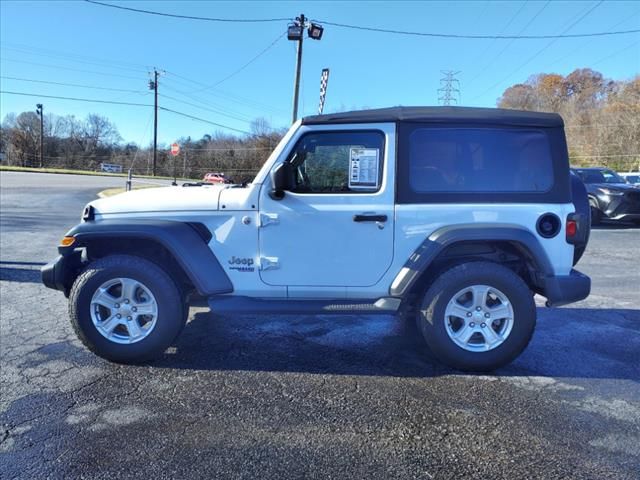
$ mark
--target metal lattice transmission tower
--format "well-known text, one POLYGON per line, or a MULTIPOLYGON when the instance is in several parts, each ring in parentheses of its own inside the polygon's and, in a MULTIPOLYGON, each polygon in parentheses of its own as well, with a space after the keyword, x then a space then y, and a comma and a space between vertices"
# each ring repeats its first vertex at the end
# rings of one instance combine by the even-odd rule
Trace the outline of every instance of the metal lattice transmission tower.
POLYGON ((438 100, 441 105, 448 106, 452 104, 458 104, 460 100, 460 82, 455 76, 462 72, 459 71, 444 70, 440 72, 444 75, 440 80, 441 87, 437 90, 438 94, 438 100))

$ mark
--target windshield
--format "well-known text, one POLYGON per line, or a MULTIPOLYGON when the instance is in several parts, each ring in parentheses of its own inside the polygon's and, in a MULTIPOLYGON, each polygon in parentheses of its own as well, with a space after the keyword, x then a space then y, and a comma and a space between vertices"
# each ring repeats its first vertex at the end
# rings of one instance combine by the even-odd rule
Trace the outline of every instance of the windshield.
POLYGON ((621 184, 627 183, 622 177, 615 172, 611 170, 578 170, 577 173, 584 183, 590 184, 594 183, 621 184))

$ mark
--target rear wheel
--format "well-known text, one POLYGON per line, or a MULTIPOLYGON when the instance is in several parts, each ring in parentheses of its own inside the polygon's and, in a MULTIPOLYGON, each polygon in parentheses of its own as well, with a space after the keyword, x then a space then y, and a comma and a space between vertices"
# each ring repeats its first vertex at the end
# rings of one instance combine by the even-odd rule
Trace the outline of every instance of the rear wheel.
POLYGON ((432 285, 425 294, 418 316, 418 325, 431 351, 444 363, 458 369, 468 371, 491 371, 512 361, 526 348, 534 331, 536 318, 535 306, 532 293, 524 281, 511 270, 498 264, 487 262, 472 262, 456 266, 444 272, 432 285))
POLYGON ((151 262, 136 256, 114 255, 94 261, 74 282, 69 299, 69 307, 71 323, 82 342, 94 353, 109 360, 125 363, 143 362, 159 355, 171 344, 182 328, 186 320, 184 304, 179 289, 163 269, 151 262))

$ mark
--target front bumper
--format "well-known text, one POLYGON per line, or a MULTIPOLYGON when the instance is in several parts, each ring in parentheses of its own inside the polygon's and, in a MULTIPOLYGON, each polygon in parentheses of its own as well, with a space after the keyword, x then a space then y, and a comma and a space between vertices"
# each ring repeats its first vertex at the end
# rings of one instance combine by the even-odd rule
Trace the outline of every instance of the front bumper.
POLYGON ((561 276, 555 276, 545 277, 543 281, 543 293, 547 298, 547 304, 550 306, 560 306, 579 301, 587 298, 590 292, 591 284, 590 278, 582 273, 572 269, 569 275, 561 276))
POLYGON ((630 221, 640 219, 640 191, 629 191, 621 195, 598 195, 598 200, 603 211, 607 218, 611 220, 630 221))
POLYGON ((74 251, 66 255, 60 255, 54 260, 41 268, 41 274, 42 282, 47 288, 63 291, 67 296, 73 282, 82 266, 82 251, 74 251))

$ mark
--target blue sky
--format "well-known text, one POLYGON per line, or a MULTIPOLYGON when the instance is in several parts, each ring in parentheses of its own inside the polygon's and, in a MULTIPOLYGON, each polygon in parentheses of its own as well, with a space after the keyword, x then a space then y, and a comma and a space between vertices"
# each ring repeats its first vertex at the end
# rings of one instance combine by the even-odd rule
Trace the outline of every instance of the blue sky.
MULTIPOLYGON (((208 88, 233 73, 275 41, 286 29, 287 21, 263 23, 216 23, 161 17, 113 9, 79 1, 1 1, 0 6, 1 76, 115 89, 102 90, 0 78, 1 90, 39 94, 150 104, 154 101, 148 89, 148 71, 154 67, 167 71, 160 79, 160 105, 239 130, 248 130, 251 119, 265 116, 276 128, 290 125, 295 53, 295 43, 282 38, 246 68, 213 88, 208 88)), ((326 25, 322 41, 305 40, 300 111, 307 116, 317 112, 321 68, 331 68, 325 111, 397 105, 437 105, 441 70, 460 71, 461 105, 494 106, 504 89, 538 72, 566 74, 579 67, 592 67, 611 79, 626 79, 640 73, 640 34, 556 40, 471 40, 392 35, 326 25)), ((523 1, 501 2, 479 0, 454 2, 275 2, 131 1, 119 5, 185 15, 233 18, 292 18, 302 13, 313 19, 411 31, 470 34, 525 35, 596 32, 640 28, 640 1, 604 1, 568 31, 565 30, 599 2, 593 1, 523 1)), ((0 115, 33 109, 38 101, 45 104, 45 113, 72 114, 81 117, 97 112, 113 120, 125 140, 148 145, 152 137, 152 108, 102 104, 2 94, 0 115)), ((161 111, 159 117, 159 141, 165 143, 190 134, 194 139, 222 128, 161 111)))

